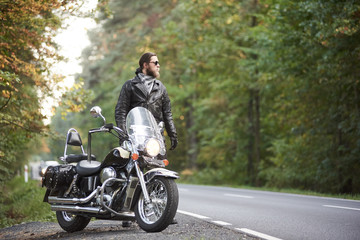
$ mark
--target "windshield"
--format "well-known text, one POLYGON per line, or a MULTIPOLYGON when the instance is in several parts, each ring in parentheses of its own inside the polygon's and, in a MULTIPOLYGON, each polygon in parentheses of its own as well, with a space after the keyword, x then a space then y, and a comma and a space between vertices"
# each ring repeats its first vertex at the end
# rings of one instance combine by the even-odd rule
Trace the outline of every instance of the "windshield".
POLYGON ((130 139, 137 149, 141 151, 145 150, 145 145, 147 141, 151 138, 158 140, 160 145, 160 155, 164 155, 166 150, 165 149, 164 141, 159 128, 156 121, 151 112, 146 109, 142 107, 134 107, 128 114, 126 120, 126 130, 130 139))

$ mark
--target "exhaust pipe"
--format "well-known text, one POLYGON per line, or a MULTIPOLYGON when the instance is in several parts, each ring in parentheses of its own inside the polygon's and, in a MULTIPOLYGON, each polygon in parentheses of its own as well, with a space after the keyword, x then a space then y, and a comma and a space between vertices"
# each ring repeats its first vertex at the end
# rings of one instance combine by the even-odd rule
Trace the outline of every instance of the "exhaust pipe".
POLYGON ((48 203, 53 204, 76 204, 81 203, 81 204, 89 202, 97 193, 98 190, 97 189, 93 191, 88 197, 84 198, 65 198, 53 197, 49 196, 48 199, 48 203))
POLYGON ((89 207, 82 207, 76 206, 58 205, 51 205, 51 210, 54 211, 58 211, 75 212, 83 212, 97 214, 101 214, 106 212, 100 209, 101 208, 89 207))
MULTIPOLYGON (((99 208, 93 207, 81 207, 77 206, 61 205, 51 205, 51 210, 53 211, 57 211, 76 212, 81 212, 97 214, 101 214, 110 213, 107 211, 103 210, 99 208)), ((116 213, 115 215, 119 217, 122 217, 131 219, 135 218, 135 214, 132 212, 126 212, 120 213, 114 212, 116 213)))
POLYGON ((117 182, 124 182, 126 181, 122 179, 110 178, 105 181, 104 182, 101 187, 99 187, 93 191, 90 195, 85 198, 65 198, 53 197, 49 196, 48 199, 48 203, 51 204, 78 204, 78 203, 82 204, 87 203, 99 193, 101 192, 101 195, 103 195, 105 187, 108 182, 116 181, 117 182))

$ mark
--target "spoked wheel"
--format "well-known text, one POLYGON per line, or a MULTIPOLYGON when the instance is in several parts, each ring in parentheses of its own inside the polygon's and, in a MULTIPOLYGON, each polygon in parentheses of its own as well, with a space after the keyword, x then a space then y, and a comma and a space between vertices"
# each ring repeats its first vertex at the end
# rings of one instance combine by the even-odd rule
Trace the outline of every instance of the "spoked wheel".
POLYGON ((144 196, 142 192, 137 203, 135 206, 135 216, 138 223, 140 227, 144 230, 148 232, 159 232, 165 229, 172 221, 176 213, 178 205, 178 198, 179 200, 178 190, 174 179, 167 178, 161 177, 157 177, 153 179, 147 184, 147 188, 149 195, 150 199, 150 203, 146 204, 144 196))
POLYGON ((91 218, 84 217, 82 216, 78 216, 65 211, 56 211, 56 215, 58 222, 62 229, 63 229, 68 232, 72 232, 79 231, 83 230, 88 224, 90 222, 91 218))

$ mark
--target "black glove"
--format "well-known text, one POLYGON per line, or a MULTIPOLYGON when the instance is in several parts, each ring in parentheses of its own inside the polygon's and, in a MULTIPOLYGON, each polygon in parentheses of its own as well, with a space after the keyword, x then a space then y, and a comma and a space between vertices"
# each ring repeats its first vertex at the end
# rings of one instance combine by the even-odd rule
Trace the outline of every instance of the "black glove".
POLYGON ((174 150, 176 147, 178 143, 178 142, 177 138, 171 138, 171 146, 170 150, 174 150))

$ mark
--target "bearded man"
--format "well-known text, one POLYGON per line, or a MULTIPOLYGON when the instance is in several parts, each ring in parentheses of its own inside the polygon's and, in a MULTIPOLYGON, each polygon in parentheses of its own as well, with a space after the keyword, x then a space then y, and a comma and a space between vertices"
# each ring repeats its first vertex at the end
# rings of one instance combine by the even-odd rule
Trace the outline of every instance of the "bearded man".
POLYGON ((123 130, 126 130, 125 126, 126 117, 128 113, 132 108, 140 106, 146 108, 151 112, 158 123, 162 121, 165 123, 165 128, 171 140, 171 146, 170 151, 176 148, 178 142, 176 129, 173 120, 170 101, 166 88, 158 79, 160 76, 160 64, 157 55, 154 53, 149 52, 142 55, 139 61, 139 68, 136 70, 134 78, 125 82, 121 90, 115 110, 115 118, 117 126, 123 130))

